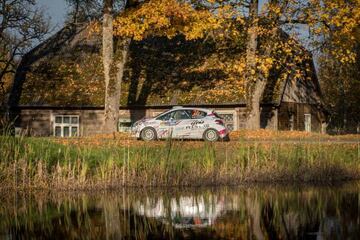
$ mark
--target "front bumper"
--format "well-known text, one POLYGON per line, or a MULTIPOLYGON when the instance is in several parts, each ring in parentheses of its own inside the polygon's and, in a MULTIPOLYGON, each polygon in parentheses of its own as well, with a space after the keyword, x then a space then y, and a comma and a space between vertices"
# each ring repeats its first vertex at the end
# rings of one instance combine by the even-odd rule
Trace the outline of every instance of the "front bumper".
POLYGON ((133 137, 140 138, 141 126, 140 127, 141 123, 137 122, 131 127, 131 136, 133 137))

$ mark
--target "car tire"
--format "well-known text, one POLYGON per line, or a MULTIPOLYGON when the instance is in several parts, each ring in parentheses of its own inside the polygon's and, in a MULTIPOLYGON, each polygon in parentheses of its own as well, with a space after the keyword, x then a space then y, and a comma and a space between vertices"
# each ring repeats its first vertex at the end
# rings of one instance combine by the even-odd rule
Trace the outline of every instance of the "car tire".
POLYGON ((142 130, 140 134, 140 138, 144 141, 152 141, 157 139, 157 135, 155 129, 151 127, 147 127, 142 130))
POLYGON ((226 135, 226 136, 221 139, 221 140, 225 142, 229 142, 230 140, 230 139, 229 135, 226 135))
POLYGON ((211 128, 209 129, 208 129, 204 132, 203 137, 204 140, 210 142, 215 142, 219 140, 219 135, 217 131, 217 130, 211 128))

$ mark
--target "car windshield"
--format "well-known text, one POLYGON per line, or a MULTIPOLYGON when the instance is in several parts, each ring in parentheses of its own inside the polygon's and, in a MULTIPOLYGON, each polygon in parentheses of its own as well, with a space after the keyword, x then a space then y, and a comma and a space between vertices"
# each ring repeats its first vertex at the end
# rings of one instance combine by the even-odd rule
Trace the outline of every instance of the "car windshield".
POLYGON ((162 115, 168 112, 168 110, 163 112, 162 112, 153 117, 153 118, 157 118, 162 115))

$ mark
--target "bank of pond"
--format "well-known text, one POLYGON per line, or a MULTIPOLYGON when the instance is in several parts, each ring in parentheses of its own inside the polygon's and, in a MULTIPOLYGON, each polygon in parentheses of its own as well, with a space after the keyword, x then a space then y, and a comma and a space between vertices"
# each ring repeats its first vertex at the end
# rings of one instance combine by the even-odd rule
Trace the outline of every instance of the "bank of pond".
POLYGON ((235 185, 256 182, 331 182, 358 179, 360 175, 360 146, 357 142, 343 143, 296 141, 287 142, 275 141, 261 142, 237 141, 226 143, 188 142, 176 141, 163 141, 158 144, 144 144, 138 145, 124 144, 117 146, 111 145, 93 146, 68 144, 66 145, 55 142, 52 138, 36 138, 0 136, 0 172, 1 188, 16 189, 50 189, 69 190, 92 189, 110 189, 126 187, 185 186, 200 186, 235 185))

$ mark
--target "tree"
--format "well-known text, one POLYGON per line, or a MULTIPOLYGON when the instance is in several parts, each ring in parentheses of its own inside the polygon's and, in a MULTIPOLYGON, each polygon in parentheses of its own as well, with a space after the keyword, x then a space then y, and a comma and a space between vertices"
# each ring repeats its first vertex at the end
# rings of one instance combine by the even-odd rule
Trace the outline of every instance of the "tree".
POLYGON ((271 71, 282 68, 284 73, 283 77, 290 76, 294 78, 299 77, 304 74, 293 70, 296 65, 308 59, 306 54, 299 55, 299 45, 295 43, 296 34, 290 34, 287 41, 281 38, 278 30, 283 29, 290 33, 300 26, 308 28, 309 32, 308 40, 309 46, 316 50, 331 54, 336 59, 343 63, 354 62, 356 55, 354 50, 356 29, 360 20, 360 9, 358 1, 347 1, 343 0, 335 1, 327 0, 323 1, 317 0, 301 1, 293 0, 289 1, 275 0, 268 0, 259 14, 259 4, 257 0, 250 0, 244 7, 249 9, 246 21, 249 25, 247 28, 248 35, 246 57, 246 96, 248 113, 247 118, 247 128, 252 129, 256 129, 260 127, 260 102, 265 90, 267 80, 266 75, 271 71))
POLYGON ((129 45, 132 39, 137 40, 141 40, 146 37, 153 36, 166 36, 171 38, 178 34, 183 34, 189 39, 193 39, 203 37, 206 30, 210 28, 215 28, 219 26, 215 18, 205 10, 196 10, 190 3, 184 3, 174 0, 127 1, 123 6, 121 12, 117 18, 113 21, 113 12, 114 0, 104 0, 102 34, 103 32, 103 59, 105 86, 105 93, 104 132, 115 132, 119 116, 119 102, 121 91, 121 83, 127 58, 129 45), (117 38, 114 42, 114 34, 117 38))
POLYGON ((324 96, 325 101, 331 114, 328 130, 338 132, 360 132, 360 94, 360 43, 360 29, 356 29, 353 34, 355 42, 352 54, 356 54, 354 61, 345 60, 343 59, 349 56, 342 56, 339 58, 338 52, 333 50, 334 49, 338 48, 338 46, 332 46, 332 42, 328 38, 327 47, 327 51, 323 51, 319 58, 319 77, 324 96))
MULTIPOLYGON (((290 33, 300 25, 309 27, 312 46, 319 48, 324 43, 319 41, 324 35, 330 33, 338 39, 347 34, 354 26, 354 20, 358 19, 356 13, 353 18, 340 8, 347 6, 349 10, 348 1, 339 0, 336 6, 330 0, 322 2, 315 0, 304 1, 296 0, 268 0, 259 12, 259 0, 213 0, 193 1, 159 0, 149 0, 147 1, 134 1, 132 8, 128 1, 123 7, 121 13, 114 19, 112 27, 113 34, 121 40, 117 42, 122 50, 118 51, 118 56, 112 55, 104 56, 104 73, 109 73, 109 77, 105 77, 107 84, 111 82, 112 77, 118 76, 116 83, 121 81, 123 68, 126 60, 126 50, 130 41, 134 40, 138 41, 150 36, 164 36, 171 38, 178 34, 184 35, 188 40, 200 38, 207 38, 211 36, 220 42, 227 38, 231 38, 235 42, 239 42, 239 38, 243 37, 243 32, 247 32, 246 54, 234 62, 233 66, 223 66, 229 71, 237 71, 240 79, 245 76, 246 101, 248 110, 247 125, 249 129, 260 129, 260 105, 271 72, 279 72, 279 80, 290 77, 295 78, 303 77, 307 73, 295 68, 307 60, 309 56, 296 40, 296 36, 290 33), (332 12, 332 7, 336 7, 339 11, 332 12), (244 61, 246 67, 240 67, 244 61), (287 29, 287 35, 282 29, 287 29), (117 69, 114 74, 111 69, 117 69), (337 20, 332 20, 335 15, 337 20)), ((106 96, 105 107, 105 121, 112 119, 107 126, 116 126, 118 116, 113 114, 118 108, 108 104, 110 99, 106 96)), ((112 92, 108 92, 111 88, 107 87, 107 93, 115 104, 120 85, 112 92)), ((348 46, 339 44, 345 53, 349 50, 348 46)), ((110 32, 110 27, 105 29, 103 37, 110 32)), ((112 54, 119 47, 115 47, 111 50, 112 54)), ((352 56, 347 56, 347 59, 352 59, 352 56)), ((113 132, 116 127, 112 127, 113 132)), ((106 45, 104 41, 104 50, 106 45)))
POLYGON ((247 108, 246 129, 256 129, 260 127, 260 102, 266 83, 263 79, 258 79, 256 74, 257 70, 256 68, 257 62, 256 64, 258 45, 258 22, 259 18, 258 13, 259 4, 258 0, 250 0, 249 5, 249 15, 248 20, 250 24, 247 31, 248 37, 247 41, 246 54, 246 92, 247 108))
POLYGON ((8 83, 16 69, 18 61, 33 45, 33 44, 42 40, 50 30, 49 27, 49 22, 42 11, 36 7, 36 1, 32 0, 1 0, 0 3, 0 76, 0 86, 10 85, 8 83))
POLYGON ((331 114, 329 125, 329 131, 351 132, 360 131, 360 109, 359 104, 360 100, 359 96, 360 86, 359 78, 360 62, 360 29, 359 25, 360 19, 360 1, 351 1, 339 0, 337 1, 314 1, 315 7, 307 10, 311 16, 310 20, 311 32, 313 36, 315 45, 319 50, 319 76, 324 95, 325 101, 331 114))
MULTIPOLYGON (((5 107, 7 99, 7 94, 9 93, 12 82, 13 75, 12 72, 9 71, 9 72, 3 74, 3 76, 0 82, 0 117, 5 109, 5 107)), ((10 52, 3 49, 0 52, 0 56, 5 56, 9 54, 9 53, 10 52)), ((0 69, 4 69, 6 65, 6 62, 1 62, 0 65, 0 69)))
MULTIPOLYGON (((124 70, 127 58, 128 50, 130 43, 130 39, 122 36, 114 41, 113 17, 114 5, 114 0, 104 0, 103 5, 103 28, 102 32, 103 52, 102 54, 103 58, 103 62, 105 86, 105 95, 104 124, 103 128, 104 132, 115 132, 117 129, 117 125, 119 117, 119 112, 121 88, 121 84, 124 72, 124 70), (115 47, 113 46, 115 41, 115 47)), ((136 5, 136 2, 129 0, 125 3, 122 11, 128 10, 136 5)))
POLYGON ((73 23, 80 23, 87 22, 98 19, 101 17, 101 9, 102 5, 100 0, 66 0, 66 1, 70 8, 70 10, 68 13, 68 22, 73 23))

